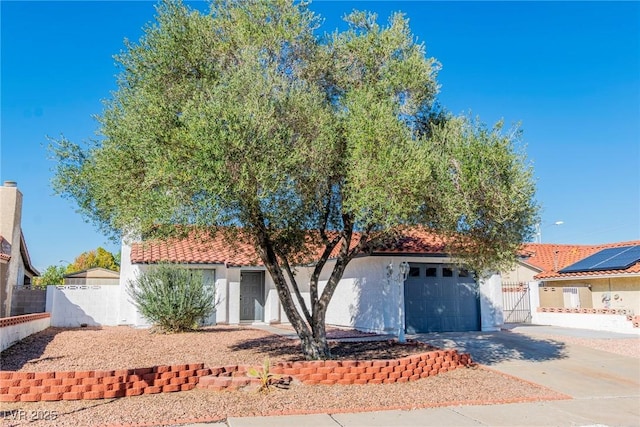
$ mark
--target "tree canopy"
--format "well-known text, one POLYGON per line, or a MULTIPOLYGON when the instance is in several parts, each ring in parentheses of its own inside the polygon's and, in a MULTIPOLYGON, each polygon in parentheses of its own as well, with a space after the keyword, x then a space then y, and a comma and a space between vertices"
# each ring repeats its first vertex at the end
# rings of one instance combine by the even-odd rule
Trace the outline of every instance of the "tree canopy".
POLYGON ((517 247, 531 235, 537 214, 532 170, 519 146, 521 134, 517 129, 504 133, 501 123, 489 128, 473 118, 452 116, 437 105, 439 63, 426 55, 425 45, 415 41, 407 18, 396 12, 381 26, 375 14, 356 11, 345 17, 348 29, 319 35, 320 19, 305 4, 290 1, 254 2, 212 0, 209 13, 194 11, 176 0, 159 3, 155 23, 148 25, 138 43, 126 41, 126 49, 116 57, 120 67, 118 86, 98 118, 100 138, 83 146, 61 138, 52 148, 58 161, 54 189, 77 202, 81 211, 104 231, 120 236, 166 236, 189 225, 205 232, 242 227, 250 238, 275 283, 284 310, 302 340, 304 353, 311 358, 329 357, 323 320, 329 301, 349 261, 358 254, 375 247, 403 226, 423 225, 448 238, 450 252, 479 272, 512 263, 517 247), (304 303, 292 267, 304 257, 315 266, 310 285, 310 304, 304 303), (317 280, 332 251, 336 259, 327 285, 320 294, 317 280), (311 242, 323 250, 305 252, 311 242))
POLYGON ((98 267, 108 269, 108 270, 119 271, 119 263, 116 258, 112 253, 101 247, 96 248, 98 249, 88 251, 81 254, 75 258, 73 263, 67 265, 65 269, 65 274, 70 274, 76 272, 98 267))
POLYGON ((34 278, 34 284, 41 287, 44 287, 48 285, 63 285, 65 272, 65 267, 60 265, 49 265, 45 270, 40 276, 34 278))

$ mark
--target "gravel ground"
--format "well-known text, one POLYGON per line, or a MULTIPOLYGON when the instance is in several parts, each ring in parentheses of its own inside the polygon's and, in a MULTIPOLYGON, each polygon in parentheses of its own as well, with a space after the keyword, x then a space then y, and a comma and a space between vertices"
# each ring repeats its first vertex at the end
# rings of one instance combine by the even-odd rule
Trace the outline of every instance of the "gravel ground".
POLYGON ((441 405, 508 402, 522 400, 541 400, 563 397, 547 389, 482 369, 458 369, 451 372, 413 382, 400 384, 309 386, 297 384, 286 390, 277 389, 265 396, 254 391, 235 391, 215 392, 196 389, 188 392, 151 395, 105 400, 22 403, 3 404, 4 421, 7 425, 52 426, 97 426, 117 424, 152 423, 159 425, 175 425, 180 421, 195 420, 219 421, 232 416, 262 416, 299 413, 354 412, 372 409, 408 409, 441 405), (55 414, 55 421, 11 421, 11 411, 22 411, 26 414, 55 414))
MULTIPOLYGON (((441 405, 490 403, 557 398, 563 397, 548 389, 485 369, 461 369, 405 384, 333 386, 309 386, 295 383, 288 389, 275 391, 265 396, 249 390, 217 392, 201 390, 106 400, 21 403, 3 404, 0 414, 1 425, 58 426, 96 426, 116 424, 153 423, 160 425, 176 424, 175 420, 221 420, 231 416, 250 416, 294 413, 335 412, 426 407, 441 405)), ((148 331, 123 327, 108 327, 101 329, 64 329, 52 328, 31 336, 2 353, 2 370, 32 371, 110 369, 144 367, 161 364, 204 363, 207 367, 239 363, 260 365, 267 355, 273 361, 300 360, 298 342, 250 328, 220 326, 200 332, 170 335, 152 334, 148 331)), ((332 351, 340 358, 375 358, 396 357, 413 352, 428 350, 428 347, 394 346, 384 343, 335 344, 332 351)), ((338 331, 333 336, 342 336, 338 331)))
MULTIPOLYGON (((105 370, 203 362, 208 367, 238 364, 248 364, 261 365, 267 355, 273 362, 303 360, 298 341, 248 327, 216 326, 189 333, 175 334, 153 333, 149 330, 125 327, 82 328, 76 329, 50 328, 30 336, 1 353, 0 370, 32 372, 86 370, 105 370)), ((375 342, 332 342, 332 354, 335 359, 385 359, 402 357, 412 353, 425 352, 436 348, 426 344, 406 345, 394 345, 387 341, 375 342)), ((329 338, 370 336, 353 331, 330 329, 327 334, 329 338)))

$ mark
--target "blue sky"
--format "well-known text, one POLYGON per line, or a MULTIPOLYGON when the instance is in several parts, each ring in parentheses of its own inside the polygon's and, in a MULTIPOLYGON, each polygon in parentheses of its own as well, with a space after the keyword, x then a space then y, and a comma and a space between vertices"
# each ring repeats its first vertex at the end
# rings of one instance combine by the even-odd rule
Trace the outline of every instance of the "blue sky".
MULTIPOLYGON (((589 244, 640 239, 640 3, 636 2, 359 2, 313 2, 310 8, 325 17, 323 30, 330 31, 341 25, 340 17, 355 8, 377 12, 382 22, 395 10, 406 12, 415 36, 427 46, 427 54, 441 61, 439 101, 451 112, 475 114, 489 125, 503 117, 507 125, 521 122, 528 158, 533 162, 542 212, 542 238, 543 242, 589 244)), ((24 195, 23 229, 33 263, 41 270, 52 264, 71 261, 82 252, 101 246, 117 252, 120 245, 110 242, 76 212, 73 203, 54 195, 50 185, 53 163, 48 157, 46 137, 64 135, 75 142, 95 136, 96 124, 91 115, 102 112, 102 102, 115 88, 116 67, 112 56, 123 48, 124 37, 136 41, 154 14, 154 1, 35 2, 0 1, 1 24, 1 143, 0 180, 15 180, 24 195)), ((206 9, 205 3, 192 3, 197 8, 206 9)))

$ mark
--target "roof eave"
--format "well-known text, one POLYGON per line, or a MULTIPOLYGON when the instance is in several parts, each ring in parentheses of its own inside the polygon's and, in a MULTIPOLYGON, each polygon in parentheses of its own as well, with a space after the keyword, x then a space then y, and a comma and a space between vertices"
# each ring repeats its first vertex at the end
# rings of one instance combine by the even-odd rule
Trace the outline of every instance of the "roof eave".
POLYGON ((628 273, 615 273, 605 274, 585 275, 563 276, 555 276, 539 278, 533 277, 537 280, 544 281, 566 281, 586 279, 590 280, 593 279, 606 279, 613 278, 636 277, 640 277, 640 272, 630 272, 628 273))

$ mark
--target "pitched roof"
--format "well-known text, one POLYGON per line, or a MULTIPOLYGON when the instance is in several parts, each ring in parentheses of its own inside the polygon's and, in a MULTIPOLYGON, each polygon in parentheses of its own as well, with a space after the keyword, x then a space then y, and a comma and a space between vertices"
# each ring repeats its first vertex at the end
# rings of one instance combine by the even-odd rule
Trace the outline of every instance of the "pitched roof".
POLYGON ((32 264, 29 253, 27 249, 26 243, 23 232, 21 230, 20 241, 20 248, 25 270, 30 273, 34 276, 39 276, 40 274, 39 272, 32 264))
MULTIPOLYGON (((211 236, 206 237, 193 235, 183 238, 174 238, 166 240, 155 240, 143 242, 136 242, 131 245, 131 263, 136 264, 153 264, 163 262, 194 264, 218 264, 236 267, 241 266, 262 266, 263 264, 248 237, 239 233, 232 245, 221 232, 211 236)), ((407 231, 394 243, 375 250, 375 254, 444 254, 444 241, 425 229, 416 228, 407 231)), ((359 235, 355 234, 352 240, 352 246, 358 243, 359 235)), ((334 249, 332 256, 336 256, 338 251, 334 249)))
POLYGON ((131 262, 135 264, 153 264, 163 262, 194 264, 217 264, 231 266, 259 266, 263 265, 255 251, 254 247, 241 234, 231 245, 220 232, 214 236, 203 237, 192 234, 183 238, 172 238, 165 240, 154 240, 143 242, 133 243, 131 247, 131 262))
POLYGON ((10 250, 10 245, 8 241, 1 235, 0 236, 0 260, 4 261, 8 261, 11 259, 10 250))
POLYGON ((64 278, 119 278, 120 275, 118 271, 111 270, 99 267, 91 268, 75 272, 64 275, 64 278))
POLYGON ((445 240, 430 230, 420 227, 416 227, 404 231, 400 237, 395 242, 380 249, 375 250, 374 253, 391 253, 414 254, 445 254, 445 240))
POLYGON ((559 273, 563 268, 567 267, 604 249, 618 247, 640 245, 640 241, 629 241, 627 242, 621 242, 597 245, 582 245, 548 244, 527 243, 523 247, 521 253, 523 261, 535 267, 539 268, 543 271, 534 277, 537 279, 566 278, 628 274, 640 273, 640 262, 637 263, 624 270, 606 270, 586 272, 559 273))

